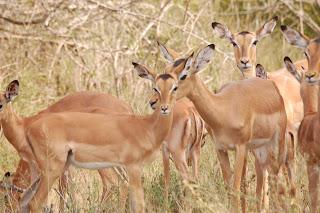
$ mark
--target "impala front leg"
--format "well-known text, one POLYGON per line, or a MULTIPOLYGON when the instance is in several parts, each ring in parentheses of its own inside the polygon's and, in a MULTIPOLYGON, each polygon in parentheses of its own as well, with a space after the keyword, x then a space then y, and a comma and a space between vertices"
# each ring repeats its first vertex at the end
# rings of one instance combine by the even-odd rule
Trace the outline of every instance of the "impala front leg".
POLYGON ((241 176, 242 178, 244 164, 247 152, 245 142, 244 144, 236 145, 236 155, 235 164, 234 168, 235 168, 234 178, 233 191, 234 189, 233 207, 233 211, 235 212, 239 212, 240 203, 240 199, 239 194, 240 196, 240 192, 241 176))
POLYGON ((168 202, 170 179, 170 164, 169 160, 170 154, 167 147, 166 148, 165 142, 162 147, 163 166, 164 170, 164 175, 163 173, 164 181, 164 195, 166 206, 168 202))
POLYGON ((231 177, 232 175, 231 170, 230 163, 227 151, 220 149, 218 149, 216 150, 217 154, 221 169, 225 184, 229 187, 230 185, 231 187, 231 177))
POLYGON ((316 164, 308 162, 307 165, 307 169, 309 184, 308 183, 309 192, 311 203, 311 211, 312 213, 316 213, 317 212, 318 196, 319 175, 319 166, 316 164))
POLYGON ((129 178, 130 191, 131 203, 132 212, 137 213, 141 213, 145 212, 144 195, 141 179, 141 177, 142 167, 139 165, 136 166, 134 165, 130 166, 127 166, 127 170, 129 178))

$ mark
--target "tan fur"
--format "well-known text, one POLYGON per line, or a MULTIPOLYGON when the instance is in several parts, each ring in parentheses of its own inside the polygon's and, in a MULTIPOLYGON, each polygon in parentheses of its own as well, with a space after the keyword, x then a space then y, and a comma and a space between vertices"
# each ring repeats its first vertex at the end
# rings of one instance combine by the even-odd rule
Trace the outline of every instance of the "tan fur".
MULTIPOLYGON (((37 175, 35 173, 35 165, 33 164, 34 158, 29 145, 26 141, 25 131, 31 123, 49 113, 65 111, 70 111, 87 112, 108 114, 121 113, 132 113, 130 106, 111 95, 93 92, 78 92, 73 94, 72 94, 65 97, 60 100, 46 109, 33 116, 22 118, 15 114, 10 103, 1 114, 1 125, 5 136, 11 144, 15 147, 21 158, 13 178, 13 184, 23 188, 27 187, 34 179, 37 175), (96 108, 98 107, 104 107, 102 108, 96 108)), ((105 187, 104 190, 103 195, 107 193, 108 181, 111 176, 117 176, 110 170, 101 170, 99 172, 105 187)), ((64 196, 64 191, 67 186, 66 177, 62 175, 59 188, 59 193, 64 196)), ((60 203, 60 211, 63 211, 64 201, 63 203, 64 198, 61 196, 60 203)), ((17 200, 20 194, 15 193, 14 199, 17 200)), ((0 102, 4 102, 4 99, 2 95, 0 102)))
MULTIPOLYGON (((306 160, 307 164, 307 170, 309 182, 309 192, 311 200, 311 212, 317 212, 317 211, 319 180, 320 152, 320 145, 319 141, 320 135, 319 136, 320 120, 320 114, 316 110, 320 100, 319 97, 319 93, 317 98, 314 98, 315 94, 319 92, 319 85, 308 85, 303 76, 301 84, 301 95, 304 102, 304 107, 305 111, 303 120, 301 123, 298 133, 299 148, 301 152, 306 160)), ((305 76, 305 72, 301 75, 305 76)))
POLYGON ((143 164, 148 162, 154 158, 154 154, 160 147, 164 139, 171 127, 173 117, 172 111, 175 101, 175 93, 173 89, 177 83, 174 77, 165 79, 160 76, 155 79, 156 87, 159 91, 160 109, 157 109, 151 116, 140 116, 124 114, 122 115, 111 115, 93 114, 76 112, 54 113, 47 114, 33 123, 28 129, 27 134, 28 140, 33 148, 35 156, 41 172, 41 179, 39 188, 30 203, 30 210, 35 211, 40 210, 43 202, 54 181, 62 172, 67 159, 68 154, 71 150, 75 157, 73 162, 76 162, 77 166, 87 167, 94 164, 97 165, 108 162, 125 166, 127 170, 129 178, 129 184, 134 195, 132 198, 134 211, 140 212, 144 212, 144 205, 143 192, 141 180, 141 175, 143 164))

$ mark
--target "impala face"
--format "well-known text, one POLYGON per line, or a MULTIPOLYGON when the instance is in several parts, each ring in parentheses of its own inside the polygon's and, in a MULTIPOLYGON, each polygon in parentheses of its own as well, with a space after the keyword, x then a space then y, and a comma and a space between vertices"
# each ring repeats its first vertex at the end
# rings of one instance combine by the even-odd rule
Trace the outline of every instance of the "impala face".
POLYGON ((304 73, 305 77, 304 79, 307 83, 311 84, 315 84, 319 82, 320 78, 320 37, 315 39, 309 39, 300 33, 286 26, 282 25, 281 30, 284 35, 284 36, 289 43, 295 46, 304 50, 304 54, 307 59, 308 63, 308 70, 304 73))
POLYGON ((160 111, 161 116, 162 115, 166 115, 170 114, 175 103, 176 98, 176 94, 178 87, 178 82, 177 78, 173 75, 169 74, 163 74, 157 75, 150 69, 145 66, 133 62, 132 64, 140 77, 145 78, 152 81, 154 85, 153 89, 154 93, 152 97, 153 97, 153 100, 156 100, 154 104, 157 104, 157 106, 155 105, 155 109, 158 106, 160 111))
POLYGON ((213 22, 212 25, 215 34, 219 36, 220 38, 224 38, 228 40, 233 46, 234 50, 234 54, 237 66, 245 78, 254 77, 255 75, 254 70, 256 62, 256 47, 259 41, 266 36, 270 34, 274 29, 276 25, 278 18, 274 17, 263 25, 262 27, 255 32, 242 31, 242 32, 234 34, 224 25, 217 22, 213 22))
POLYGON ((285 66, 288 71, 295 77, 300 84, 300 93, 302 100, 304 104, 304 111, 305 113, 310 112, 317 112, 318 108, 317 106, 318 102, 318 98, 319 84, 311 84, 306 81, 306 71, 302 69, 303 70, 298 70, 289 57, 285 57, 284 60, 285 66))

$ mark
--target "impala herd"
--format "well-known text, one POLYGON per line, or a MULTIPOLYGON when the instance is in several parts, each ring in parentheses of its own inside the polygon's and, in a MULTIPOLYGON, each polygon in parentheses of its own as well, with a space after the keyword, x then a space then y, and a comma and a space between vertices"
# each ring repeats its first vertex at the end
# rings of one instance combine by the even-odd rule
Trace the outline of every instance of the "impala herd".
POLYGON ((267 210, 269 205, 269 197, 279 193, 278 178, 283 172, 290 186, 289 193, 293 198, 296 194, 295 179, 295 152, 297 145, 306 160, 311 204, 311 212, 317 212, 320 157, 320 112, 318 114, 320 70, 320 38, 309 39, 300 33, 286 26, 281 26, 281 30, 286 40, 291 44, 304 50, 306 59, 293 63, 287 55, 284 59, 285 68, 268 73, 260 64, 256 64, 256 46, 259 41, 273 32, 278 19, 274 17, 255 32, 244 31, 234 34, 224 24, 213 22, 212 27, 215 35, 228 41, 233 45, 236 64, 242 74, 243 80, 227 83, 216 93, 211 92, 197 73, 202 70, 211 62, 215 48, 212 43, 195 53, 182 56, 158 42, 159 49, 168 63, 161 75, 144 65, 133 62, 133 67, 138 76, 153 82, 153 94, 149 103, 154 110, 151 115, 143 116, 135 115, 128 104, 109 94, 90 92, 78 92, 65 97, 34 116, 22 118, 13 111, 11 103, 19 93, 19 81, 15 80, 11 82, 0 96, 0 122, 3 133, 19 154, 21 159, 13 176, 6 172, 5 178, 14 180, 1 182, 0 187, 11 190, 15 208, 22 212, 40 212, 54 181, 59 178, 60 212, 64 210, 64 197, 68 184, 69 166, 98 170, 104 186, 101 202, 106 199, 109 187, 120 179, 121 211, 125 211, 125 205, 129 187, 131 192, 131 211, 136 212, 145 212, 144 194, 141 180, 143 165, 152 161, 162 148, 164 175, 164 196, 167 201, 169 192, 169 158, 173 161, 185 184, 198 180, 200 151, 203 144, 202 140, 206 132, 213 138, 225 185, 230 186, 232 211, 246 211, 245 196, 246 192, 245 181, 248 154, 252 153, 255 159, 257 212, 267 210), (235 150, 235 165, 232 173, 228 155, 229 150, 235 150), (192 166, 192 176, 188 171, 188 165, 192 166))

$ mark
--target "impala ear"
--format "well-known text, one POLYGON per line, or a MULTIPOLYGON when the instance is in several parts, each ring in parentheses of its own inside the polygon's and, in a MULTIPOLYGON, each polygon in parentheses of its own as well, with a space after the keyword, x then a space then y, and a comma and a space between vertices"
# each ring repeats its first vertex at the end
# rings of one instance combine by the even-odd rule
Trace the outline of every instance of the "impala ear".
POLYGON ((132 66, 133 65, 135 70, 136 70, 138 75, 142 78, 144 78, 150 80, 154 82, 155 80, 156 75, 155 74, 152 70, 144 66, 134 62, 132 62, 132 66))
POLYGON ((295 30, 291 29, 291 28, 284 25, 282 25, 281 28, 281 30, 283 34, 286 39, 290 44, 300 48, 303 49, 304 49, 308 46, 310 39, 309 39, 305 36, 295 30))
POLYGON ((215 46, 214 44, 211 44, 205 47, 206 48, 201 49, 195 58, 194 63, 194 68, 193 73, 197 73, 198 72, 206 67, 206 65, 210 63, 213 57, 215 46))
POLYGON ((230 30, 229 30, 227 26, 217 22, 213 22, 212 25, 213 30, 215 35, 216 35, 220 38, 225 38, 231 42, 232 42, 234 41, 234 37, 230 30))
POLYGON ((265 70, 263 66, 261 64, 257 64, 256 67, 256 77, 263 79, 268 79, 268 74, 265 70))
POLYGON ((7 102, 9 102, 13 100, 17 95, 18 97, 19 91, 19 81, 17 80, 13 80, 15 81, 10 82, 6 89, 4 96, 5 96, 7 102))
POLYGON ((288 72, 294 76, 300 83, 302 79, 302 73, 299 72, 296 68, 296 67, 288 56, 287 55, 284 59, 284 63, 286 68, 288 72))
POLYGON ((265 23, 260 29, 256 31, 257 39, 260 40, 265 37, 272 33, 277 23, 278 19, 278 17, 276 16, 274 17, 265 23))
POLYGON ((178 77, 179 81, 184 80, 193 73, 191 73, 192 71, 193 57, 194 53, 192 51, 192 53, 189 57, 184 59, 180 59, 177 61, 175 62, 178 62, 180 60, 184 60, 184 64, 183 68, 177 71, 175 71, 175 73, 178 77))
POLYGON ((169 48, 165 47, 165 45, 164 45, 158 41, 157 42, 157 43, 159 47, 162 54, 167 61, 171 63, 175 61, 174 60, 178 58, 179 56, 179 54, 173 50, 169 48))

